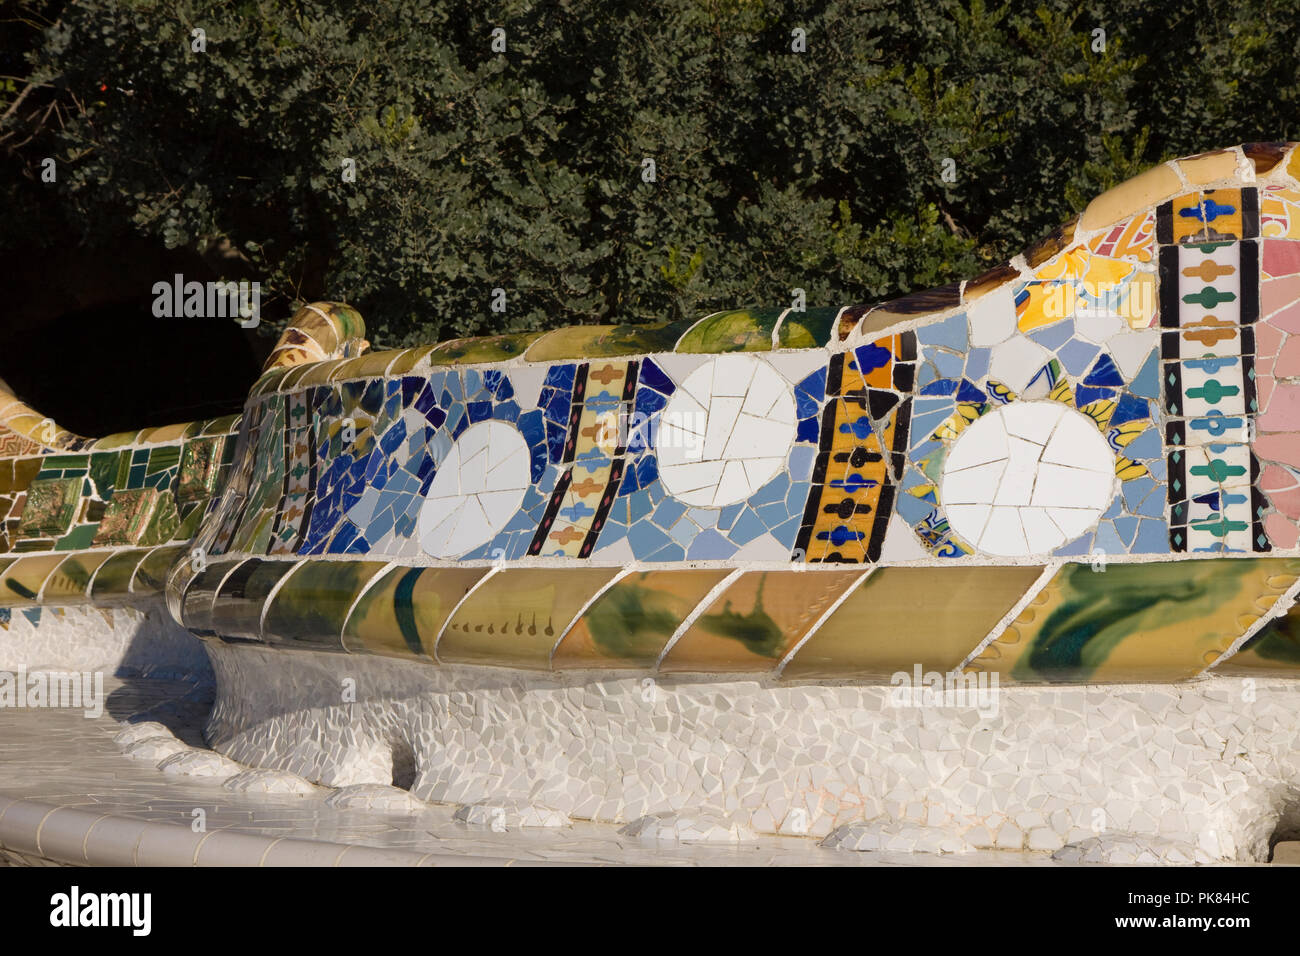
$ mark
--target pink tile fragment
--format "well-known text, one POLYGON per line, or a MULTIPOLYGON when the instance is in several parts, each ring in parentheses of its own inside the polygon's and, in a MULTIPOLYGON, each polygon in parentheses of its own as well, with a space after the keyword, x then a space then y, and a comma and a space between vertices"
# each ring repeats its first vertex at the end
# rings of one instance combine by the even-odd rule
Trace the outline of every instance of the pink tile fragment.
POLYGON ((1300 535, 1295 524, 1279 514, 1271 513, 1265 518, 1264 525, 1267 537, 1274 548, 1283 549, 1291 549, 1295 546, 1300 535))
POLYGON ((1260 478, 1260 487, 1264 491, 1275 508, 1290 518, 1300 518, 1300 484, 1295 475, 1286 469, 1271 463, 1263 471, 1260 478))
POLYGON ((1260 488, 1269 493, 1300 488, 1300 484, 1292 473, 1278 465, 1270 464, 1265 467, 1260 476, 1260 488))
POLYGON ((1262 435, 1253 443, 1252 447, 1259 458, 1268 461, 1279 462, 1300 468, 1300 434, 1282 434, 1262 435))
POLYGON ((1263 411, 1267 410, 1272 393, 1275 386, 1275 381, 1271 375, 1266 374, 1257 374, 1256 385, 1256 394, 1259 408, 1263 411))
POLYGON ((1264 413, 1259 416, 1258 427, 1262 432, 1300 432, 1300 386, 1278 383, 1264 413))
POLYGON ((1262 243, 1262 271, 1269 276, 1282 276, 1300 273, 1300 242, 1282 239, 1264 239, 1262 243))
POLYGON ((1291 334, 1300 333, 1300 302, 1296 302, 1266 319, 1264 324, 1291 334))
MULTIPOLYGON (((1300 300, 1300 276, 1290 276, 1282 279, 1271 279, 1261 282, 1261 315, 1270 316, 1288 306, 1300 300)), ((1288 331, 1297 331, 1280 324, 1278 326, 1288 331)))
POLYGON ((1273 371, 1274 376, 1280 378, 1294 377, 1300 375, 1300 336, 1289 336, 1280 353, 1273 371))
POLYGON ((1300 518, 1300 489, 1274 493, 1267 496, 1277 510, 1281 512, 1289 518, 1294 519, 1300 518))
POLYGON ((1256 348, 1257 368, 1260 359, 1276 356, 1283 340, 1283 332, 1270 321, 1258 323, 1256 327, 1256 348))

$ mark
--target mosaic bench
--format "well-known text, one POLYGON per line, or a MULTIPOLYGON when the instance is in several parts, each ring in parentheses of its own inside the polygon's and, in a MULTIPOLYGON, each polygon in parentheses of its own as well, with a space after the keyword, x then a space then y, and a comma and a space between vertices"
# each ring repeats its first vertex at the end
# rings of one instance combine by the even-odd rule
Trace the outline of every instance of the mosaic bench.
POLYGON ((1289 608, 1300 573, 1300 338, 1300 161, 1287 145, 1250 145, 1164 164, 1100 197, 1053 236, 982 276, 873 307, 748 310, 653 326, 587 326, 367 354, 361 318, 348 306, 320 303, 298 313, 239 417, 90 440, 71 435, 9 395, 0 407, 0 601, 8 608, 127 601, 164 589, 174 617, 202 638, 519 668, 770 674, 789 679, 885 679, 900 669, 995 671, 1013 681, 1180 680, 1206 671, 1293 670, 1300 658, 1289 608))
MULTIPOLYGON (((491 696, 527 725, 530 693, 540 687, 584 715, 615 708, 591 687, 695 686, 716 721, 728 720, 727 688, 766 688, 790 712, 853 688, 954 671, 1015 684, 1178 682, 1214 675, 1291 677, 1300 670, 1300 313, 1300 152, 1294 144, 1251 144, 1165 163, 1106 193, 1045 240, 981 276, 874 306, 733 311, 651 326, 585 326, 371 353, 357 311, 340 303, 309 304, 291 321, 239 416, 89 440, 69 433, 7 392, 0 392, 0 628, 49 608, 126 606, 165 599, 171 618, 206 642, 224 686, 208 731, 235 758, 275 763, 328 783, 378 760, 380 778, 414 762, 431 800, 492 795, 511 771, 471 774, 467 762, 492 734, 480 720, 455 749, 411 727, 442 719, 402 708, 434 687, 447 702, 491 696), (343 674, 383 689, 365 720, 315 709, 343 674), (340 743, 327 755, 301 756, 321 734, 340 743)), ((550 803, 597 820, 667 805, 674 787, 659 781, 660 798, 552 798, 550 803)), ((534 774, 533 757, 513 755, 519 775, 534 774)), ((759 828, 784 826, 776 809, 759 828)))

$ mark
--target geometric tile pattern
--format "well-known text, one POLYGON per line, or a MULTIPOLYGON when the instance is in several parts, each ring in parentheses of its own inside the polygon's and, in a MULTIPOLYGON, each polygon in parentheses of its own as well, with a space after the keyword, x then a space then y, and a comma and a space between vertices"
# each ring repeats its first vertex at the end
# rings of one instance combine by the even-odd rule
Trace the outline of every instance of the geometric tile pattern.
POLYGON ((910 421, 911 398, 907 396, 915 357, 915 335, 906 333, 833 356, 827 372, 827 396, 813 481, 796 546, 810 562, 865 562, 878 560, 902 471, 910 421))
POLYGON ((1271 550, 1262 522, 1264 508, 1256 489, 1259 467, 1250 445, 1259 408, 1255 385, 1255 325, 1259 309, 1258 193, 1249 188, 1198 192, 1176 198, 1157 209, 1161 297, 1163 407, 1169 468, 1170 548, 1176 552, 1246 552, 1271 550))
POLYGON ((623 475, 626 444, 619 425, 628 419, 637 380, 637 362, 594 362, 578 366, 568 417, 568 429, 562 461, 568 466, 561 474, 527 553, 540 556, 589 557, 611 508, 623 475))

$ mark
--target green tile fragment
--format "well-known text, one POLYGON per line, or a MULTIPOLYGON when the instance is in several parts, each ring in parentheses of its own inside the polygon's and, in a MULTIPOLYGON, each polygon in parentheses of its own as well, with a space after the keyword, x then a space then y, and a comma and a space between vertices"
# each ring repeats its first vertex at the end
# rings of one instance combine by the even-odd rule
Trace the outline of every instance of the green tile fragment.
POLYGON ((751 351, 770 351, 772 347, 772 334, 784 309, 752 309, 718 313, 700 320, 684 335, 677 345, 675 351, 681 353, 717 353, 751 351))

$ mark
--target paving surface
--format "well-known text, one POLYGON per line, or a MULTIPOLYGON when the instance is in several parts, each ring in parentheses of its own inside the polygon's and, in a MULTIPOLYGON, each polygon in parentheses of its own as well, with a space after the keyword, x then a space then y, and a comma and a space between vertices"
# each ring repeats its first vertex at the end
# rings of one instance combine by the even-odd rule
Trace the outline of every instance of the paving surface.
POLYGON ((994 852, 939 856, 833 850, 799 837, 767 837, 739 846, 642 842, 619 833, 615 825, 579 823, 563 828, 494 831, 453 820, 454 806, 435 806, 412 814, 326 807, 327 789, 300 796, 233 793, 217 782, 163 775, 152 763, 125 756, 113 739, 127 718, 160 720, 188 744, 202 745, 200 724, 208 699, 190 685, 177 682, 109 679, 105 685, 105 714, 89 720, 79 710, 0 710, 0 865, 37 862, 49 854, 64 861, 160 863, 192 858, 202 863, 422 864, 823 865, 1053 865, 1045 854, 994 852), (194 809, 203 809, 207 832, 194 832, 194 809), (108 830, 122 831, 111 843, 101 839, 108 830), (24 844, 23 826, 36 835, 24 844), (77 839, 92 829, 98 836, 77 839))

